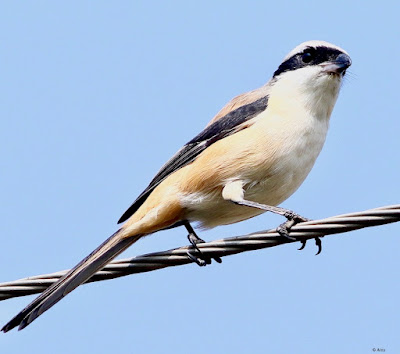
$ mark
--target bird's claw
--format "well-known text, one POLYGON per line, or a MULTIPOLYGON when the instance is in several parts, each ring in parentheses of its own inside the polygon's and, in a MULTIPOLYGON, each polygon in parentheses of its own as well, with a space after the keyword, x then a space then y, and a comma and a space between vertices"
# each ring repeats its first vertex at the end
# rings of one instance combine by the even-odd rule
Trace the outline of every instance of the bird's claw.
MULTIPOLYGON (((315 239, 315 243, 318 248, 318 250, 316 254, 314 255, 319 255, 321 253, 322 249, 322 243, 320 237, 317 237, 313 239, 315 239)), ((301 247, 297 250, 303 250, 305 248, 307 241, 308 240, 301 240, 300 242, 302 243, 301 247)))
MULTIPOLYGON (((195 253, 199 254, 200 256, 194 254, 193 252, 187 251, 187 255, 189 258, 191 260, 200 266, 205 266, 209 264, 211 264, 211 257, 205 257, 202 253, 197 244, 201 243, 205 243, 205 241, 200 238, 195 234, 193 233, 189 233, 188 238, 189 241, 192 245, 195 250, 195 253)), ((222 263, 222 261, 220 257, 213 257, 214 260, 218 263, 222 263)))
POLYGON ((302 240, 300 241, 302 245, 301 246, 298 250, 303 250, 305 248, 307 240, 306 242, 306 240, 302 240))
MULTIPOLYGON (((289 235, 290 231, 291 228, 298 223, 302 222, 311 221, 310 219, 301 216, 289 210, 284 215, 288 220, 277 227, 276 231, 280 234, 279 235, 284 237, 291 241, 295 241, 299 239, 296 239, 296 238, 289 235)), ((316 245, 318 248, 316 255, 320 254, 322 250, 322 243, 320 238, 316 237, 315 239, 316 245)), ((300 240, 302 244, 300 248, 297 250, 302 250, 305 248, 307 240, 300 240)))
POLYGON ((315 238, 315 243, 318 248, 318 250, 316 254, 314 255, 319 255, 321 253, 322 249, 322 243, 320 238, 318 237, 315 238))

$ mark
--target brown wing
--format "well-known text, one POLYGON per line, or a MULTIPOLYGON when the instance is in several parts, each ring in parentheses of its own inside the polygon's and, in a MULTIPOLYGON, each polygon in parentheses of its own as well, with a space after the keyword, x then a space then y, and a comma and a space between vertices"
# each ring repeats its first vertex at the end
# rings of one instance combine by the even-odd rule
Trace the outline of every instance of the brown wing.
MULTIPOLYGON (((133 204, 128 208, 118 221, 120 223, 125 221, 136 212, 136 211, 144 202, 155 188, 166 178, 174 172, 195 160, 200 153, 217 141, 248 127, 256 116, 267 108, 268 100, 268 95, 261 95, 260 89, 235 98, 223 108, 204 130, 180 149, 160 170, 147 187, 137 198, 133 204), (224 112, 225 116, 221 116, 224 112)), ((266 90, 262 90, 264 94, 266 90)))
POLYGON ((261 86, 263 87, 244 93, 239 95, 235 97, 224 106, 213 118, 207 125, 207 127, 214 123, 216 121, 222 118, 232 111, 244 105, 246 105, 268 95, 268 86, 261 86))

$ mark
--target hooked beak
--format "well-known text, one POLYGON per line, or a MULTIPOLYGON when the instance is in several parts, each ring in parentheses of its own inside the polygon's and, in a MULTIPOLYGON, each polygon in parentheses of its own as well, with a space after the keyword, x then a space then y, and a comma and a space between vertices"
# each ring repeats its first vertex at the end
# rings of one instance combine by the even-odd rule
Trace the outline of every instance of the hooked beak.
POLYGON ((342 53, 335 59, 337 60, 326 62, 319 65, 323 68, 323 72, 330 74, 341 74, 342 76, 345 74, 346 70, 352 63, 351 58, 346 54, 342 53))

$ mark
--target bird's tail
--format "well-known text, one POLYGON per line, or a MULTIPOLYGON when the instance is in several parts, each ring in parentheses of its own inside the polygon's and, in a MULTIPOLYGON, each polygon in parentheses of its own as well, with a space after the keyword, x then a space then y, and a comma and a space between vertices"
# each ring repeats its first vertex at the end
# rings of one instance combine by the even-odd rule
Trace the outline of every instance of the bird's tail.
POLYGON ((43 313, 50 308, 64 297, 70 292, 90 278, 95 273, 106 265, 110 261, 143 236, 142 234, 136 235, 129 237, 122 237, 121 234, 121 228, 104 242, 96 249, 79 263, 65 275, 47 289, 31 303, 5 325, 0 331, 6 332, 19 325, 19 330, 23 329, 43 313))

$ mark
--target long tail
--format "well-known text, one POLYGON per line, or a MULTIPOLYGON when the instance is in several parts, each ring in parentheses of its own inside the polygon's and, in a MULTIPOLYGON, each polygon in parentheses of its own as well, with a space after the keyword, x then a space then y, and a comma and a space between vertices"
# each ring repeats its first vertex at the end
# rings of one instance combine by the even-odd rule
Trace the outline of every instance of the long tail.
POLYGON ((7 332, 17 326, 19 326, 19 331, 27 326, 43 313, 50 308, 77 287, 86 281, 95 273, 102 268, 111 260, 144 235, 136 235, 129 237, 121 237, 121 228, 109 238, 65 275, 47 289, 31 303, 5 325, 0 331, 7 332))

